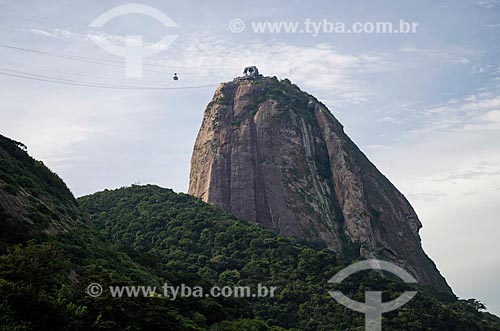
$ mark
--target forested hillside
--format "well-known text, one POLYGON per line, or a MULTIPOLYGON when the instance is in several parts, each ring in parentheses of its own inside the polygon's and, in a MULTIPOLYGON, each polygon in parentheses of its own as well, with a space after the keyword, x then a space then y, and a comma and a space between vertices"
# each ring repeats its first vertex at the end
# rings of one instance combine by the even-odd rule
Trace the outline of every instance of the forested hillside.
MULTIPOLYGON (((364 316, 346 309, 327 295, 327 280, 353 260, 358 259, 355 255, 339 257, 319 243, 303 242, 278 236, 267 230, 245 223, 228 213, 188 195, 155 186, 135 186, 93 194, 76 200, 59 177, 41 163, 30 158, 21 143, 2 137, 0 149, 0 330, 177 330, 182 331, 227 330, 363 330, 364 316), (255 298, 178 298, 174 300, 153 295, 134 298, 113 298, 107 288, 113 285, 161 286, 166 282, 172 285, 186 284, 207 289, 215 285, 223 286, 236 284, 254 287, 259 283, 279 288, 275 297, 255 298), (100 283, 106 291, 99 297, 90 297, 85 290, 90 283, 100 283)), ((479 331, 500 330, 500 319, 482 311, 479 302, 438 296, 426 288, 418 288, 419 293, 410 303, 384 317, 384 330, 448 330, 479 331)), ((365 291, 371 289, 385 290, 385 300, 393 298, 411 287, 396 279, 375 273, 361 273, 351 277, 338 288, 356 300, 363 301, 365 291)))
MULTIPOLYGON (((329 288, 327 281, 336 273, 358 257, 354 255, 339 257, 319 243, 308 243, 294 239, 280 237, 268 231, 238 220, 232 215, 188 195, 176 193, 170 190, 151 185, 125 188, 101 192, 79 199, 80 204, 90 215, 93 224, 115 244, 153 255, 159 259, 157 267, 168 273, 182 273, 186 282, 223 285, 254 285, 259 283, 280 288, 276 298, 238 299, 229 304, 229 315, 226 307, 222 307, 221 314, 233 317, 243 316, 264 321, 269 325, 301 330, 360 330, 364 324, 364 315, 350 311, 337 303, 326 293, 329 288)), ((473 300, 468 301, 458 300, 450 296, 440 297, 424 287, 418 287, 419 293, 408 305, 384 316, 384 330, 499 330, 498 318, 477 310, 481 305, 473 300)), ((351 276, 339 288, 357 301, 364 301, 364 291, 369 290, 386 290, 385 300, 393 299, 412 287, 393 278, 370 272, 351 276)))

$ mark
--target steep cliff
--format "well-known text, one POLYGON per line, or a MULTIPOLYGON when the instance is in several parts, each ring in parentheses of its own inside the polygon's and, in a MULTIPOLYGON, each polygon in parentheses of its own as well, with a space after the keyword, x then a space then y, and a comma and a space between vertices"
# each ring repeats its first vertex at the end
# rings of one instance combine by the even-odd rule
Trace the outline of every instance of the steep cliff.
POLYGON ((383 258, 402 266, 421 282, 441 291, 451 293, 451 289, 422 248, 418 232, 422 226, 415 212, 407 200, 367 158, 343 131, 343 127, 323 104, 288 81, 263 77, 255 79, 238 79, 220 85, 205 111, 203 122, 195 143, 191 164, 189 193, 227 210, 244 219, 275 230, 284 235, 324 241, 329 248, 341 254, 383 258))

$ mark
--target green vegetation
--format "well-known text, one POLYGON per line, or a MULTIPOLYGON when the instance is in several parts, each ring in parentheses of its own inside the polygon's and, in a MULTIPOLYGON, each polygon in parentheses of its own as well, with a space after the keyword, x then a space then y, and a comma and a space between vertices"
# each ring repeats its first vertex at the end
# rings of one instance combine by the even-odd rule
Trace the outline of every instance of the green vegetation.
POLYGON ((34 160, 25 151, 26 147, 22 144, 0 135, 0 179, 2 188, 9 187, 8 191, 13 194, 17 193, 23 189, 38 197, 44 197, 49 196, 63 203, 75 203, 75 199, 63 181, 46 167, 44 166, 43 162, 34 160))
MULTIPOLYGON (((231 125, 237 127, 242 123, 249 123, 255 116, 263 102, 270 100, 277 103, 277 107, 281 112, 282 117, 289 119, 292 112, 299 112, 305 114, 308 121, 313 121, 314 119, 312 110, 307 107, 310 100, 317 100, 310 95, 305 93, 287 79, 280 81, 275 77, 270 78, 266 77, 258 80, 245 82, 230 82, 225 84, 222 92, 224 97, 220 97, 213 101, 221 105, 230 105, 239 84, 252 84, 257 87, 250 103, 246 106, 247 110, 242 118, 235 118, 231 125)), ((212 102, 206 108, 213 107, 212 102)))
MULTIPOLYGON (((364 316, 346 309, 327 295, 327 280, 349 263, 351 259, 337 256, 320 244, 282 237, 237 219, 232 215, 190 196, 155 186, 136 186, 98 193, 75 200, 57 176, 28 156, 17 143, 10 140, 2 140, 0 151, 1 168, 0 209, 2 232, 0 239, 0 330, 221 330, 270 330, 275 331, 308 330, 364 330, 364 316), (259 284, 279 287, 275 298, 178 298, 174 300, 156 296, 129 298, 113 298, 108 291, 96 299, 84 293, 88 285, 95 282, 102 284, 105 289, 112 285, 140 285, 160 287, 164 284, 200 286, 207 289, 213 286, 238 285, 254 287, 259 284), (49 207, 30 214, 39 203, 49 207), (32 218, 39 214, 45 218, 43 224, 32 218), (81 221, 86 212, 90 222, 81 221), (23 177, 29 178, 32 184, 27 185, 23 177), (45 231, 52 228, 58 231, 45 231)), ((384 330, 422 330, 487 331, 500 330, 500 320, 484 311, 482 304, 474 300, 464 301, 434 293, 425 288, 418 288, 419 294, 405 306, 384 316, 384 330)), ((390 300, 411 287, 389 276, 366 272, 351 276, 337 288, 355 300, 363 301, 365 290, 384 290, 384 300, 390 300)))
MULTIPOLYGON (((176 273, 185 274, 187 279, 205 284, 226 285, 236 284, 254 286, 259 283, 280 288, 276 298, 238 299, 239 308, 235 308, 226 315, 230 320, 244 313, 256 326, 248 329, 259 329, 260 322, 289 329, 308 330, 358 330, 363 326, 364 316, 345 309, 328 296, 326 291, 329 287, 327 281, 348 262, 340 259, 331 251, 294 239, 280 237, 270 232, 238 220, 233 216, 188 195, 175 193, 170 190, 151 185, 133 187, 97 193, 79 200, 83 208, 88 211, 95 226, 118 246, 126 246, 143 253, 154 255, 160 259, 157 267, 169 274, 176 273)), ((383 330, 499 330, 498 319, 475 308, 474 302, 461 301, 448 297, 440 300, 437 295, 424 288, 418 288, 419 293, 415 299, 399 310, 385 315, 383 330)), ((351 277, 339 286, 342 291, 358 301, 363 301, 365 290, 386 290, 386 300, 393 299, 410 286, 390 277, 382 277, 375 273, 363 273, 351 277)), ((242 322, 220 323, 220 328, 242 322)))
POLYGON ((13 243, 28 239, 39 234, 50 226, 53 231, 62 230, 69 227, 77 221, 81 216, 75 199, 63 181, 40 161, 36 161, 27 154, 26 148, 23 144, 0 135, 0 241, 7 241, 13 243))

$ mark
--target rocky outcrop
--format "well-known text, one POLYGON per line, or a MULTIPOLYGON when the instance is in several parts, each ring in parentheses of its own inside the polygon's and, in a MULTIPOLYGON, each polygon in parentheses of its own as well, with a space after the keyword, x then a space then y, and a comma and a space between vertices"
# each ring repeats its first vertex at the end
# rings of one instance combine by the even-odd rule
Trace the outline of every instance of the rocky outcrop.
POLYGON ((323 104, 286 80, 280 81, 275 78, 259 78, 228 82, 220 85, 205 111, 202 125, 195 143, 191 164, 189 193, 225 209, 244 219, 275 230, 284 235, 324 241, 329 248, 341 254, 383 258, 404 267, 421 282, 441 291, 451 293, 449 286, 423 250, 418 232, 422 226, 414 210, 406 199, 357 147, 343 131, 343 127, 323 104))

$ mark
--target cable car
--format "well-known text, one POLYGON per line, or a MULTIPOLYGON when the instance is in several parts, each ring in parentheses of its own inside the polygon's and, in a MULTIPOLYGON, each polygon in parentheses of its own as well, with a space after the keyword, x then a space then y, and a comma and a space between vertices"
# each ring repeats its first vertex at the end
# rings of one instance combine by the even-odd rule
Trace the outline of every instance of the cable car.
POLYGON ((174 72, 173 80, 177 81, 179 79, 176 72, 175 74, 174 72))

